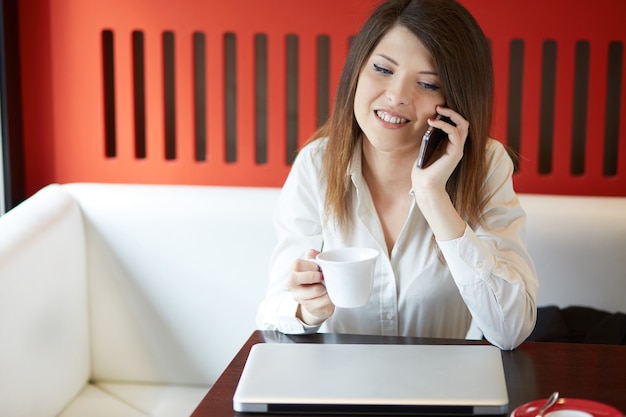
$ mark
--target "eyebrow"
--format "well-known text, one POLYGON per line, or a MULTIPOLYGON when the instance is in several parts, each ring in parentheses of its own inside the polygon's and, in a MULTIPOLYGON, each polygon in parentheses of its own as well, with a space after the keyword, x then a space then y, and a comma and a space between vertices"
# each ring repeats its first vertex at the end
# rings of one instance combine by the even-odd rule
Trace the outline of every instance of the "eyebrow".
POLYGON ((376 54, 379 56, 395 65, 399 65, 398 64, 395 60, 388 56, 383 54, 376 54))
MULTIPOLYGON (((386 55, 382 54, 378 54, 376 55, 386 60, 395 65, 400 65, 394 59, 386 55)), ((439 74, 435 71, 420 71, 418 72, 419 74, 432 75, 439 76, 439 74)))

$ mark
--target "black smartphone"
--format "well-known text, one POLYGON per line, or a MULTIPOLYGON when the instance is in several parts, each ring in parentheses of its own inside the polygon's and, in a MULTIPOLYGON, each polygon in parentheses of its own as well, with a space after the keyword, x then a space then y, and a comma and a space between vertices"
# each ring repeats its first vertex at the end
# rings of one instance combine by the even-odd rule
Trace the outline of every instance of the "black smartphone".
MULTIPOLYGON (((423 136, 417 162, 417 168, 425 168, 431 161, 434 155, 440 146, 448 137, 446 133, 443 130, 430 126, 429 127, 423 136)), ((437 114, 436 119, 444 121, 454 126, 456 125, 447 117, 437 114)))

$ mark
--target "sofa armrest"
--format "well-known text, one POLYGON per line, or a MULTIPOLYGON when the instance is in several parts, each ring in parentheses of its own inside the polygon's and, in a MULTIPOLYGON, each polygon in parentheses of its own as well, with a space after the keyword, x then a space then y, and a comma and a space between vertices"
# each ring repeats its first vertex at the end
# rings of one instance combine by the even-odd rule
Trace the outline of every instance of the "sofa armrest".
POLYGON ((55 416, 81 389, 90 377, 90 363, 84 234, 81 213, 75 201, 58 185, 49 185, 0 218, 0 341, 0 415, 14 417, 55 416))

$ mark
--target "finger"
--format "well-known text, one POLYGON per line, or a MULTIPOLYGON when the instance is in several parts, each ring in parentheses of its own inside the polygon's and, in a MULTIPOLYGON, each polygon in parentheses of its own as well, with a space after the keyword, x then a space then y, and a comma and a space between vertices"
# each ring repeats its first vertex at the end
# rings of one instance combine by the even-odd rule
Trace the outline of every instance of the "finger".
POLYGON ((321 284, 312 284, 308 285, 303 285, 295 287, 291 292, 292 296, 297 303, 309 305, 309 303, 316 301, 321 302, 328 298, 327 292, 325 286, 321 284))
POLYGON ((463 148, 465 142, 467 138, 468 132, 462 123, 458 126, 454 126, 447 122, 442 120, 437 120, 429 119, 428 123, 433 126, 444 131, 447 134, 449 145, 443 148, 449 152, 451 149, 456 147, 463 148))
POLYGON ((295 267, 289 275, 287 281, 287 288, 290 290, 299 286, 316 284, 320 284, 323 280, 322 274, 315 263, 309 262, 302 260, 300 260, 295 262, 295 267), (309 264, 313 266, 307 266, 307 270, 303 270, 298 266, 302 264, 307 265, 309 264))
POLYGON ((314 249, 310 249, 307 251, 306 258, 307 259, 313 259, 321 252, 319 251, 314 249))
MULTIPOLYGON (((457 129, 459 133, 459 137, 464 138, 469 130, 469 122, 461 115, 452 109, 441 106, 437 106, 436 110, 438 114, 447 117, 455 124, 457 129)), ((448 133, 454 133, 449 131, 450 124, 444 121, 448 126, 442 125, 440 122, 442 121, 437 121, 437 124, 432 124, 436 127, 440 128, 448 133)))
POLYGON ((293 266, 292 271, 299 272, 315 271, 319 271, 320 269, 318 265, 310 260, 300 259, 299 259, 294 262, 293 266))

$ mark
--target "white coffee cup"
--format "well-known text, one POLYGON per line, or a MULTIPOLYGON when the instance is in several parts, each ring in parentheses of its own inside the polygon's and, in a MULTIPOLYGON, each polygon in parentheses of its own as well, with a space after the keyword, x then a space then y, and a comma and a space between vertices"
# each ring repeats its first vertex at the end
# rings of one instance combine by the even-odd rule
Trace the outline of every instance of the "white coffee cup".
POLYGON ((330 249, 318 254, 314 260, 321 268, 324 278, 324 283, 330 298, 334 305, 338 307, 349 308, 360 307, 367 303, 370 297, 374 281, 375 263, 380 253, 377 249, 356 247, 343 247, 345 248, 330 249))

